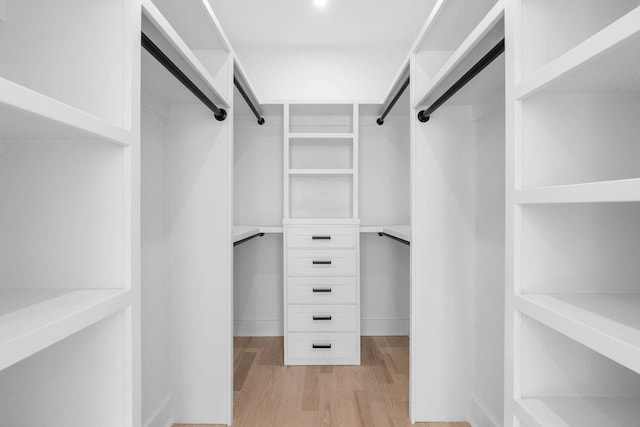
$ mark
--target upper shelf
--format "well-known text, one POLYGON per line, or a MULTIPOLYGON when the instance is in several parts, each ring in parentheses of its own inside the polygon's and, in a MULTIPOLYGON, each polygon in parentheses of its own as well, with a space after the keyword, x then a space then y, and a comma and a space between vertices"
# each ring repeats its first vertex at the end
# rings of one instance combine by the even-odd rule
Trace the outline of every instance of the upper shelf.
POLYGON ((38 289, 0 289, 0 370, 4 369, 119 311, 130 305, 130 292, 125 290, 82 290, 70 289, 66 290, 38 289))
MULTIPOLYGON (((217 49, 209 48, 193 51, 194 44, 189 45, 156 6, 151 0, 142 0, 143 12, 142 30, 196 85, 202 91, 219 107, 227 108, 231 105, 229 101, 228 74, 228 63, 230 56, 225 45, 217 49)), ((196 98, 185 89, 180 87, 179 83, 147 52, 142 52, 142 65, 144 73, 143 87, 164 101, 170 103, 198 102, 196 98)))
POLYGON ((0 138, 19 139, 97 138, 126 145, 132 141, 132 97, 135 86, 132 70, 136 52, 130 19, 135 11, 134 3, 117 0, 105 0, 99 9, 82 0, 68 0, 62 8, 56 3, 33 0, 4 0, 0 6, 7 10, 0 22, 0 127, 0 138), (70 10, 75 11, 74 17, 69 15, 70 10))
POLYGON ((534 188, 516 191, 515 202, 519 204, 573 203, 622 202, 635 202, 640 201, 640 179, 628 179, 624 180, 619 180, 570 185, 564 185, 534 188))
POLYGON ((640 91, 640 7, 638 7, 537 71, 517 86, 516 95, 519 99, 523 99, 543 90, 551 92, 626 93, 640 91))
MULTIPOLYGON (((468 70, 472 66, 494 46, 504 38, 504 26, 503 22, 504 12, 504 3, 499 0, 494 6, 452 54, 448 58, 436 73, 430 78, 426 75, 429 83, 424 91, 418 94, 415 104, 416 108, 431 104, 468 70)), ((493 70, 485 70, 478 78, 483 78, 487 75, 490 80, 476 86, 484 88, 483 92, 489 90, 489 94, 495 92, 500 86, 504 86, 504 59, 502 58, 501 66, 493 70)), ((431 63, 431 56, 422 59, 431 63)))
POLYGON ((45 139, 70 139, 95 138, 122 145, 129 145, 132 138, 131 132, 78 109, 9 81, 0 77, 0 139, 12 140, 45 139))

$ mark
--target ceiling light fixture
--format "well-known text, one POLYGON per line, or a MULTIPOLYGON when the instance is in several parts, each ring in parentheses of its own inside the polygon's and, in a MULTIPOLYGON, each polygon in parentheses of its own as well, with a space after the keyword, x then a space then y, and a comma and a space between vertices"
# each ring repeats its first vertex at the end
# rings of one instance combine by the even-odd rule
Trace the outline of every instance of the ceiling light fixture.
POLYGON ((320 8, 326 6, 327 2, 327 0, 314 0, 314 4, 318 7, 320 8))

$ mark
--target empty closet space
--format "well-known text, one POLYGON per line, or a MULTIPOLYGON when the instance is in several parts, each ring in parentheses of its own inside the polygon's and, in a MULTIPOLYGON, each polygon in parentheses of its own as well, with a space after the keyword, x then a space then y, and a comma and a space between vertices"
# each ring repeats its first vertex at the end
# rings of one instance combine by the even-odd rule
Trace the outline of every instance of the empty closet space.
POLYGON ((638 1, 589 2, 586 11, 575 13, 581 2, 539 2, 522 0, 518 10, 524 26, 511 29, 519 41, 515 48, 514 94, 511 99, 514 117, 513 134, 514 145, 507 155, 507 196, 512 202, 507 211, 511 229, 507 227, 507 242, 514 256, 507 258, 507 299, 513 301, 507 308, 507 361, 506 416, 506 426, 541 426, 550 423, 571 426, 630 426, 637 422, 639 391, 639 296, 637 258, 640 253, 639 214, 640 149, 638 143, 640 52, 640 10, 638 1), (556 22, 566 22, 566 31, 553 30, 556 22))
POLYGON ((231 313, 229 287, 231 276, 231 162, 233 128, 230 102, 233 78, 233 58, 220 37, 205 39, 201 34, 217 34, 199 1, 184 2, 176 9, 174 2, 143 0, 141 66, 142 95, 141 108, 141 162, 142 254, 141 259, 142 293, 142 417, 144 425, 164 425, 170 420, 189 423, 227 422, 231 396, 231 338, 227 329, 231 313), (198 16, 189 24, 186 20, 198 16))
POLYGON ((135 89, 132 77, 135 62, 131 28, 125 23, 135 8, 130 1, 85 2, 72 0, 63 5, 36 1, 3 1, 0 22, 0 393, 0 411, 3 425, 100 426, 133 426, 133 399, 139 395, 133 365, 136 358, 136 316, 138 312, 138 284, 132 273, 138 248, 135 243, 137 211, 131 200, 136 191, 137 151, 132 112, 135 89), (77 36, 91 32, 91 38, 77 36))
POLYGON ((283 336, 283 244, 282 230, 283 208, 283 105, 260 106, 265 122, 262 126, 258 124, 249 107, 241 98, 236 89, 234 97, 234 161, 233 165, 234 213, 234 227, 238 241, 255 235, 260 232, 265 234, 239 244, 234 249, 233 293, 234 336, 283 336))
POLYGON ((502 372, 504 281, 505 92, 504 2, 483 1, 479 2, 448 1, 444 3, 427 26, 417 45, 413 66, 415 78, 412 85, 414 139, 412 149, 413 174, 412 251, 412 304, 416 329, 412 330, 413 362, 424 361, 414 380, 415 401, 423 403, 414 409, 416 419, 449 421, 459 419, 500 425, 502 417, 502 372))

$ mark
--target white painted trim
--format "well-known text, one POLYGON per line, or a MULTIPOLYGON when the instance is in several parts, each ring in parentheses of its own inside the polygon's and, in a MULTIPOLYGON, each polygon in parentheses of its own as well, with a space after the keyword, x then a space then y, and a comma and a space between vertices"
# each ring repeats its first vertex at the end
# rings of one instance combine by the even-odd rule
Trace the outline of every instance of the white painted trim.
POLYGON ((246 337, 283 336, 284 330, 284 322, 281 318, 277 320, 234 320, 234 336, 239 337, 246 337))
POLYGON ((471 411, 471 425, 474 427, 500 427, 500 424, 490 415, 485 406, 480 403, 475 396, 472 398, 471 411))
POLYGON ((361 319, 361 336, 407 336, 409 332, 409 318, 405 319, 361 319))
POLYGON ((160 404, 156 409, 147 419, 147 420, 143 423, 144 427, 160 427, 171 426, 173 423, 171 417, 171 410, 170 405, 171 401, 171 397, 167 396, 160 404))

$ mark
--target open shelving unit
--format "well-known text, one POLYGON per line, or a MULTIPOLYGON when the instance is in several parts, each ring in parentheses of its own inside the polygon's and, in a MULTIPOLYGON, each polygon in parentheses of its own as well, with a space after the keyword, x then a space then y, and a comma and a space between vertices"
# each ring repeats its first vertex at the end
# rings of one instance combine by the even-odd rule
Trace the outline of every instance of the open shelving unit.
POLYGON ((131 200, 137 189, 137 160, 139 151, 136 119, 139 85, 135 79, 140 40, 139 27, 132 18, 140 10, 132 0, 48 2, 8 0, 2 3, 5 13, 0 21, 0 211, 0 255, 0 385, 2 422, 8 425, 97 426, 134 426, 137 412, 134 402, 139 396, 135 370, 139 287, 133 261, 139 248, 133 238, 137 234, 138 210, 131 200))
POLYGON ((632 426, 638 422, 640 397, 640 291, 637 262, 640 251, 640 147, 637 143, 640 85, 640 5, 636 0, 615 2, 540 1, 520 0, 513 9, 523 26, 508 29, 517 42, 512 53, 510 109, 515 121, 509 137, 515 142, 507 155, 508 187, 508 220, 507 307, 506 400, 505 426, 632 426), (573 355, 567 374, 552 368, 545 356, 565 361, 564 353, 573 355), (531 388, 531 382, 555 386, 531 388), (537 328, 535 340, 529 333, 537 328), (562 21, 562 35, 556 25, 562 21))

